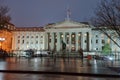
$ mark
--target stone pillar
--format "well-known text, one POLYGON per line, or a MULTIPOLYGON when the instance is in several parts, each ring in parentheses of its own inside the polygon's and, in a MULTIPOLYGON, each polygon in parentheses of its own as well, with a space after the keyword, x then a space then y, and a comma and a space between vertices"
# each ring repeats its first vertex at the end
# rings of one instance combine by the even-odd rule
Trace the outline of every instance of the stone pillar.
POLYGON ((44 41, 45 39, 44 44, 45 42, 45 49, 48 50, 48 45, 49 41, 48 43, 49 38, 48 37, 48 33, 46 33, 45 36, 44 41))
POLYGON ((58 31, 57 36, 57 43, 56 48, 57 46, 57 52, 61 51, 60 50, 60 33, 58 31))
POLYGON ((63 42, 66 43, 66 39, 65 36, 66 38, 65 34, 66 35, 64 31, 63 36, 63 42))
POLYGON ((71 45, 72 47, 71 42, 71 34, 73 33, 69 33, 69 52, 71 52, 71 45))
POLYGON ((75 45, 76 43, 76 53, 78 50, 78 32, 75 33, 76 37, 75 35, 76 40, 75 38, 76 42, 75 45))
POLYGON ((92 35, 90 31, 89 34, 89 50, 90 52, 92 50, 92 46, 90 45, 92 45, 91 40, 92 42, 92 37, 91 39, 92 35))
POLYGON ((92 33, 91 35, 91 39, 92 41, 91 46, 92 44, 91 49, 92 51, 96 50, 96 46, 95 48, 96 45, 95 44, 96 38, 95 40, 95 34, 93 35, 92 33))
POLYGON ((54 50, 54 33, 51 33, 51 50, 54 50))
POLYGON ((39 50, 42 50, 42 45, 41 41, 42 43, 41 34, 39 34, 40 38, 39 36, 40 43, 39 50))
POLYGON ((78 37, 79 42, 78 43, 78 51, 81 47, 81 32, 77 33, 79 34, 78 37))
POLYGON ((85 38, 84 34, 86 33, 82 32, 81 33, 81 47, 84 51, 85 47, 85 39, 83 38, 85 38))

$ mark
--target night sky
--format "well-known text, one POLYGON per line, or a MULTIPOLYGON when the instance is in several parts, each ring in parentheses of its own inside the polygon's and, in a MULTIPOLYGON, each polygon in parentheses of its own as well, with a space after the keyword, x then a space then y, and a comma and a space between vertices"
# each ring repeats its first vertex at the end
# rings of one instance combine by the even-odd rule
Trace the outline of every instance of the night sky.
POLYGON ((69 8, 71 13, 71 19, 75 21, 80 22, 88 21, 90 17, 94 15, 93 12, 94 14, 94 9, 95 9, 97 5, 99 0, 4 0, 4 4, 8 6, 10 8, 10 12, 9 13, 12 18, 11 22, 14 24, 16 25, 14 26, 21 27, 28 27, 43 26, 49 23, 61 22, 61 21, 65 20, 67 11, 67 8, 69 8))

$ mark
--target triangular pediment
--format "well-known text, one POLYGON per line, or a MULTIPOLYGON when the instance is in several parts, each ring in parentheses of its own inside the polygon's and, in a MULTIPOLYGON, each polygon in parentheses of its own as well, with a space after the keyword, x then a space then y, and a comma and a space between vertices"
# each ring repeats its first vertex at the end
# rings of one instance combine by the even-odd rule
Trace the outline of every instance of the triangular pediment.
MULTIPOLYGON (((88 25, 86 24, 82 24, 84 23, 77 22, 70 20, 64 20, 66 21, 56 23, 49 25, 49 28, 70 28, 68 27, 72 28, 70 27, 77 28, 75 27, 79 28, 88 27, 88 25)), ((47 25, 47 27, 48 27, 48 26, 47 25)))
POLYGON ((53 27, 62 27, 67 26, 65 27, 70 26, 80 26, 81 24, 76 22, 70 21, 63 21, 65 22, 55 23, 57 24, 53 27))

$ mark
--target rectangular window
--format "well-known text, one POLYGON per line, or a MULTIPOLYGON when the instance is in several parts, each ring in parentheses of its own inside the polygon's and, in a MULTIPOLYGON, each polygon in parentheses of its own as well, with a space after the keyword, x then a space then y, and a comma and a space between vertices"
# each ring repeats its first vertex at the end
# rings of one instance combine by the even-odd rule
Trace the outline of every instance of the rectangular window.
POLYGON ((24 40, 22 40, 22 44, 24 44, 24 40))
POLYGON ((38 36, 35 37, 38 38, 38 36))
POLYGON ((38 41, 36 41, 36 44, 38 44, 38 41))
POLYGON ((26 42, 26 44, 29 44, 29 42, 26 42))
POLYGON ((98 40, 96 40, 96 43, 98 43, 98 40))
POLYGON ((33 42, 30 43, 33 44, 33 42))
POLYGON ((95 36, 98 37, 98 35, 95 36))
POLYGON ((20 42, 20 40, 18 40, 18 45, 20 42))
POLYGON ((105 44, 105 40, 102 40, 102 44, 105 44))
POLYGON ((18 50, 21 48, 17 47, 18 50))
POLYGON ((31 38, 34 38, 32 35, 31 38))
POLYGON ((104 48, 104 46, 102 46, 102 51, 104 48))
POLYGON ((98 50, 98 48, 95 49, 98 50))
POLYGON ((57 43, 57 39, 55 39, 55 43, 57 43))

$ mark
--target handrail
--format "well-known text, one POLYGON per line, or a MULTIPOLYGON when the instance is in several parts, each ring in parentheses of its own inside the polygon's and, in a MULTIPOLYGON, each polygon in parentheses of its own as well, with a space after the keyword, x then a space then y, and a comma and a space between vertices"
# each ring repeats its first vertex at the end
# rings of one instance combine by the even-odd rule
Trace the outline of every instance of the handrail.
POLYGON ((45 74, 56 75, 60 75, 73 76, 77 76, 88 77, 92 77, 105 78, 120 78, 120 75, 112 74, 102 74, 88 73, 83 73, 69 72, 58 72, 44 71, 29 71, 23 70, 25 71, 21 70, 0 70, 0 73, 11 73, 15 74, 13 73, 22 74, 45 74))

